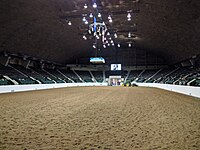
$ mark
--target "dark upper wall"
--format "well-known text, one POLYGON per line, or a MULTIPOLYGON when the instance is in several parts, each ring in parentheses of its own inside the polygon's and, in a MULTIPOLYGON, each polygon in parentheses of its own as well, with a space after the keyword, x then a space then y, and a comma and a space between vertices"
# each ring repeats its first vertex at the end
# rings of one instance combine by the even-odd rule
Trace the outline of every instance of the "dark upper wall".
MULTIPOLYGON (((15 53, 20 53, 42 58, 61 63, 73 62, 76 57, 94 56, 94 50, 92 49, 91 42, 85 41, 82 38, 79 34, 78 26, 81 22, 81 17, 79 18, 73 19, 73 26, 69 27, 65 21, 58 17, 73 12, 80 11, 80 6, 88 0, 79 0, 19 0, 0 0, 0 51, 7 51, 15 53)), ((200 53, 199 46, 200 48, 200 16, 200 4, 198 0, 140 0, 140 12, 138 16, 138 28, 136 44, 137 45, 165 58, 170 64, 187 58, 200 53)), ((114 0, 110 1, 103 0, 107 3, 117 4, 114 0)))

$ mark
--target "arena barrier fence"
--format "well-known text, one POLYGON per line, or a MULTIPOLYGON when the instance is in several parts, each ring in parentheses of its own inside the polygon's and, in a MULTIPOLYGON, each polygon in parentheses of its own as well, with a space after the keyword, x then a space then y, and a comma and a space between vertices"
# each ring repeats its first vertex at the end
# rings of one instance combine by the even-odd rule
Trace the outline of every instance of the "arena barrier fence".
POLYGON ((39 84, 23 85, 12 85, 0 86, 0 93, 4 93, 17 92, 27 91, 38 90, 48 89, 59 88, 69 87, 84 86, 107 86, 107 83, 61 83, 57 84, 39 84))
POLYGON ((188 95, 200 98, 200 87, 188 86, 177 85, 167 84, 151 83, 135 83, 135 82, 133 83, 139 86, 149 87, 153 87, 163 89, 170 91, 181 93, 187 95, 188 95))

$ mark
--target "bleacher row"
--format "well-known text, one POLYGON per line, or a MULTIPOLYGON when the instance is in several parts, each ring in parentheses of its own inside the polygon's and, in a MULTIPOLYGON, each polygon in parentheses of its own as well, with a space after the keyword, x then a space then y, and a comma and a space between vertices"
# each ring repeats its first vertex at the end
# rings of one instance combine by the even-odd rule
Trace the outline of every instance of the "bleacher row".
POLYGON ((131 82, 133 81, 143 83, 141 82, 150 83, 157 83, 168 84, 181 85, 196 86, 200 86, 200 70, 198 71, 197 69, 193 68, 181 67, 183 68, 171 68, 155 70, 149 70, 135 71, 131 71, 128 78, 126 82, 131 82))
POLYGON ((94 73, 87 71, 76 71, 76 72, 72 70, 46 69, 40 69, 32 67, 26 68, 22 66, 16 65, 10 65, 6 66, 0 65, 0 85, 4 85, 21 84, 46 84, 65 83, 70 83, 89 82, 103 82, 103 73, 99 71, 95 71, 94 73))
MULTIPOLYGON (((114 72, 108 71, 105 72, 105 77, 103 75, 103 71, 79 71, 60 69, 40 69, 32 67, 26 68, 22 66, 18 65, 11 64, 7 66, 0 65, 0 85, 24 84, 46 84, 65 83, 69 83, 92 82, 98 82, 102 83, 106 80, 104 78, 108 78, 112 73, 112 76, 114 72)), ((200 86, 200 73, 197 69, 193 68, 170 68, 155 70, 145 70, 125 71, 121 71, 120 74, 127 84, 133 81, 137 82, 154 83, 173 84, 177 85, 200 86)))

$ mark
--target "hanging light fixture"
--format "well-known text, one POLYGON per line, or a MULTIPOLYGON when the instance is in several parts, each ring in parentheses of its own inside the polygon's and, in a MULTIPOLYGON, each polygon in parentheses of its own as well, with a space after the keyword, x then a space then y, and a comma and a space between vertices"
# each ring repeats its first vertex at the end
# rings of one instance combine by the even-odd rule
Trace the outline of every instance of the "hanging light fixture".
POLYGON ((84 23, 86 20, 86 18, 84 16, 82 20, 84 23))
POLYGON ((89 16, 91 18, 93 18, 93 14, 91 12, 89 16))
POLYGON ((84 7, 86 10, 88 8, 87 4, 85 4, 84 7))
POLYGON ((68 21, 68 25, 71 26, 72 25, 71 21, 68 21))
POLYGON ((100 18, 101 17, 101 13, 98 13, 98 17, 100 18))
POLYGON ((96 45, 94 44, 93 43, 93 48, 96 49, 96 45))
POLYGON ((129 31, 128 36, 130 39, 131 37, 131 33, 129 31))
POLYGON ((88 24, 88 21, 86 19, 85 24, 88 24))
POLYGON ((95 2, 93 5, 93 8, 97 8, 97 4, 95 2))
POLYGON ((131 14, 129 12, 127 15, 127 20, 130 21, 131 21, 131 14))
POLYGON ((87 40, 87 38, 84 34, 83 36, 83 39, 86 40, 87 40))
POLYGON ((118 37, 116 32, 114 35, 115 39, 116 38, 118 37))

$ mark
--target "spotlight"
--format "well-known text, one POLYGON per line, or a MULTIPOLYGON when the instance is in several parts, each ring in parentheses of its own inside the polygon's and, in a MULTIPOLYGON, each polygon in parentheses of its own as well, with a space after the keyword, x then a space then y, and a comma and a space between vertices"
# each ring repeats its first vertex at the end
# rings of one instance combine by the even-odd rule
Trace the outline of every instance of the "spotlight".
POLYGON ((86 20, 86 18, 84 16, 82 20, 84 23, 86 20))
POLYGON ((131 33, 129 31, 128 35, 129 39, 131 37, 131 33))
POLYGON ((99 40, 101 38, 98 36, 95 37, 99 40))
POLYGON ((85 4, 84 7, 86 10, 88 8, 87 4, 85 4))
POLYGON ((96 45, 93 45, 94 50, 96 47, 96 45))
POLYGON ((98 17, 100 18, 101 17, 101 13, 98 13, 98 17))
POLYGON ((87 40, 87 38, 84 34, 83 36, 83 39, 86 40, 87 40))
POLYGON ((120 47, 120 44, 116 45, 119 47, 120 47))
POLYGON ((117 34, 115 32, 114 37, 117 38, 117 34))
POLYGON ((127 18, 131 18, 131 14, 129 13, 128 12, 127 18))
POLYGON ((112 19, 110 19, 109 22, 112 23, 112 19))
POLYGON ((104 43, 103 47, 106 48, 106 45, 104 43))
POLYGON ((68 25, 71 26, 72 25, 71 21, 68 21, 68 25))
POLYGON ((89 16, 91 19, 93 16, 93 14, 91 12, 89 16))
POLYGON ((111 20, 112 20, 111 16, 109 14, 108 19, 111 20))
POLYGON ((130 42, 128 45, 128 47, 131 47, 132 46, 130 42))
POLYGON ((88 24, 88 21, 86 19, 85 24, 88 24))
POLYGON ((97 4, 95 2, 93 5, 93 8, 97 8, 97 4))

